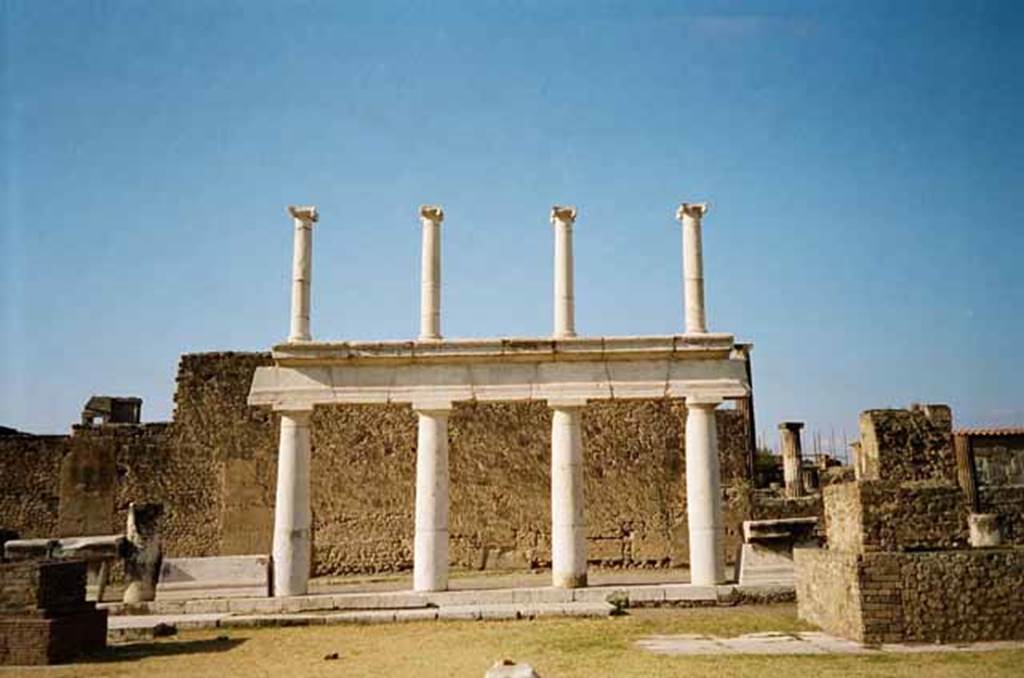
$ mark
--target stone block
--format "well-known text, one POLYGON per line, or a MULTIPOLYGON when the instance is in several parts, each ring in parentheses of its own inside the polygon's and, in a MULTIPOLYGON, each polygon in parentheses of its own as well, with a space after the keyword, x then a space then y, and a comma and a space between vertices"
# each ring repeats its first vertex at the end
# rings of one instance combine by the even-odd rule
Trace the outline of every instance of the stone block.
POLYGON ((203 558, 168 558, 163 560, 157 586, 157 597, 163 597, 169 594, 182 594, 191 595, 197 591, 216 591, 217 595, 223 595, 225 591, 240 590, 252 595, 269 595, 271 582, 270 577, 270 557, 265 555, 251 555, 249 556, 223 556, 203 558))

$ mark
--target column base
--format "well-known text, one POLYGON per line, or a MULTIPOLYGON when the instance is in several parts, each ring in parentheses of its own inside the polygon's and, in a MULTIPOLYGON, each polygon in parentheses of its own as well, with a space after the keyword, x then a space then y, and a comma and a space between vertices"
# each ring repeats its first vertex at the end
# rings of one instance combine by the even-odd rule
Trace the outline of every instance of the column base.
POLYGON ((553 573, 553 586, 557 588, 569 589, 578 588, 585 588, 588 584, 588 577, 586 573, 580 574, 573 574, 553 573))

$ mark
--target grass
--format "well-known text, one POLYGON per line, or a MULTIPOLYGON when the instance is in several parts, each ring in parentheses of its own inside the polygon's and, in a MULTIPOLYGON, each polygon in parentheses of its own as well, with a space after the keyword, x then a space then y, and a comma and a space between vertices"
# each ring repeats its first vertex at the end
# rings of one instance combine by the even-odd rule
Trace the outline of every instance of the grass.
POLYGON ((1024 650, 971 653, 938 653, 874 656, 742 656, 676 657, 652 655, 635 647, 632 642, 647 635, 689 633, 729 636, 762 631, 797 632, 811 628, 797 620, 793 605, 761 607, 635 610, 627 616, 604 619, 553 619, 500 622, 426 622, 366 626, 354 625, 192 632, 160 641, 112 647, 103 655, 80 664, 47 670, 47 676, 203 676, 255 678, 259 676, 468 676, 479 678, 495 660, 507 657, 532 664, 543 678, 582 676, 650 677, 655 676, 768 676, 772 677, 812 675, 816 678, 832 676, 1019 676, 1024 665, 1024 650), (331 653, 338 653, 338 660, 324 660, 331 653))

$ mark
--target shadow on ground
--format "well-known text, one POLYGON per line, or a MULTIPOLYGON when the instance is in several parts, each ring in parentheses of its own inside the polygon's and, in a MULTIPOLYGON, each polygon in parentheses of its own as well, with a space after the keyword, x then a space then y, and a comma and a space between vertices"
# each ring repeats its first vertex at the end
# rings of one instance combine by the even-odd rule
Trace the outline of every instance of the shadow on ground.
POLYGON ((175 640, 133 643, 121 645, 112 645, 97 653, 82 657, 78 661, 85 663, 104 663, 130 661, 135 661, 151 657, 224 652, 231 650, 246 642, 247 638, 229 638, 224 636, 211 639, 187 640, 175 640))

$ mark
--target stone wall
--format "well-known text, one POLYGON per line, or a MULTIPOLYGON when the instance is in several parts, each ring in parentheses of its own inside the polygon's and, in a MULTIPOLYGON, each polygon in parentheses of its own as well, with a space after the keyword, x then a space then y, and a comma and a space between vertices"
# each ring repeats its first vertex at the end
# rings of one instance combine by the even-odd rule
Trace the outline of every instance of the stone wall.
POLYGON ((978 489, 978 497, 979 509, 980 513, 993 513, 998 515, 1002 544, 1012 544, 1024 546, 1024 486, 1018 485, 1011 486, 983 486, 978 489))
POLYGON ((858 553, 877 551, 904 551, 963 547, 968 543, 967 506, 964 495, 959 487, 941 482, 922 481, 905 483, 895 483, 883 481, 855 481, 828 486, 823 490, 826 533, 830 548, 858 553))
POLYGON ((68 450, 68 436, 0 435, 0 528, 14 531, 21 537, 34 537, 51 536, 56 533, 58 516, 60 489, 59 477, 61 460, 68 450))
POLYGON ((957 470, 952 441, 952 415, 949 407, 944 405, 926 405, 905 409, 867 410, 860 415, 860 441, 865 470, 863 478, 895 482, 930 480, 957 483, 957 470))
POLYGON ((956 550, 913 553, 870 553, 859 555, 846 552, 821 549, 795 549, 795 560, 797 571, 799 616, 822 627, 826 631, 867 643, 904 642, 964 642, 968 641, 1024 639, 1024 548, 1003 548, 996 549, 956 550))
MULTIPOLYGON (((23 487, 9 483, 0 515, 0 527, 22 528, 24 536, 121 532, 129 501, 158 501, 166 506, 161 532, 168 557, 267 553, 271 550, 278 418, 270 411, 247 407, 246 399, 254 368, 271 363, 266 353, 211 353, 182 356, 178 371, 174 419, 170 424, 121 424, 75 428, 71 438, 56 437, 45 445, 32 435, 9 445, 0 437, 0 462, 23 487), (23 459, 41 445, 46 452, 29 457, 39 468, 23 474, 23 459), (39 509, 49 501, 51 516, 39 509)), ((314 565, 317 574, 389 572, 411 568, 414 509, 416 418, 410 407, 401 406, 318 407, 313 414, 312 496, 314 565)), ((626 567, 684 565, 688 559, 684 458, 685 408, 680 400, 595 402, 582 413, 589 557, 593 562, 626 567)), ((544 566, 550 562, 550 412, 544 403, 458 404, 450 417, 451 514, 450 526, 452 562, 461 567, 514 568, 544 566)), ((807 516, 816 500, 793 504, 754 494, 747 481, 749 430, 741 412, 722 408, 717 412, 723 489, 726 494, 726 556, 731 562, 741 540, 740 522, 753 516, 776 517, 776 510, 807 516)))

